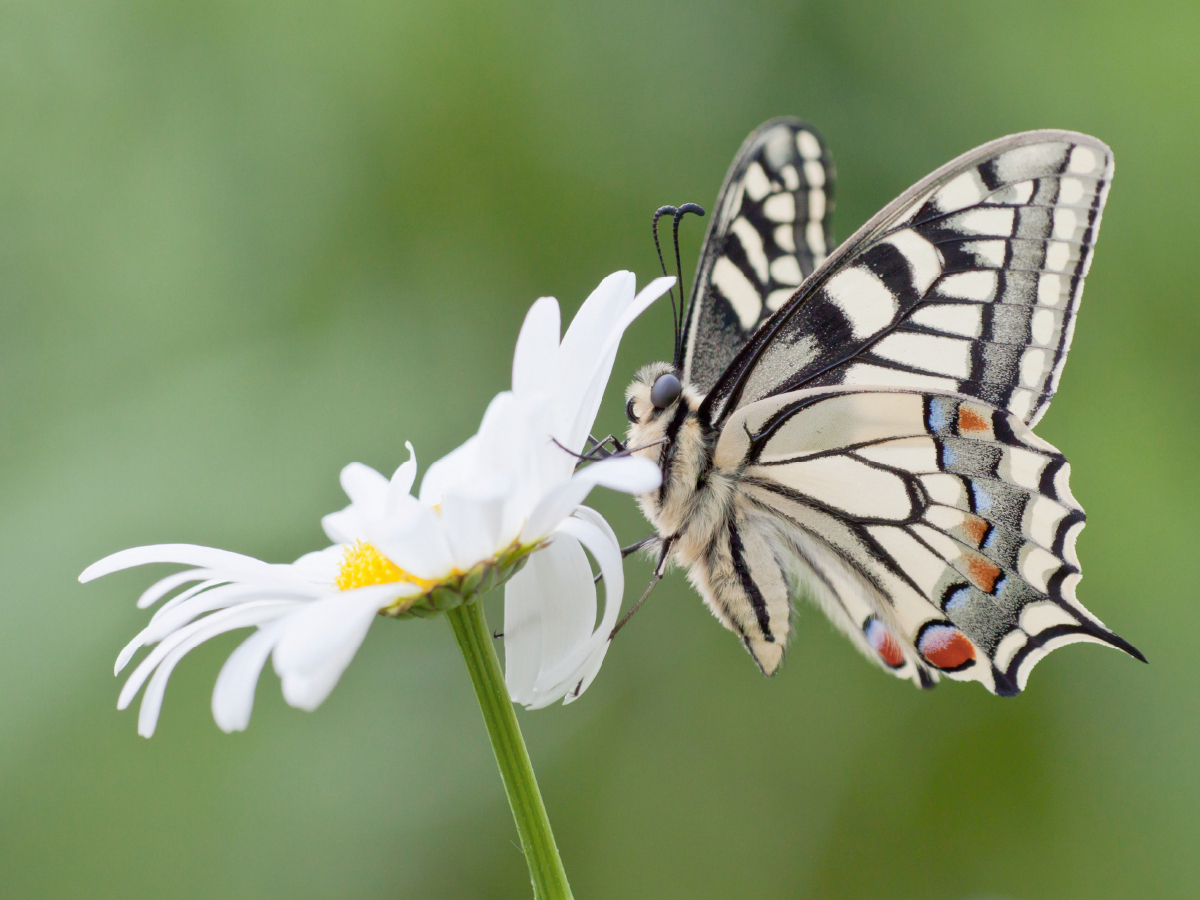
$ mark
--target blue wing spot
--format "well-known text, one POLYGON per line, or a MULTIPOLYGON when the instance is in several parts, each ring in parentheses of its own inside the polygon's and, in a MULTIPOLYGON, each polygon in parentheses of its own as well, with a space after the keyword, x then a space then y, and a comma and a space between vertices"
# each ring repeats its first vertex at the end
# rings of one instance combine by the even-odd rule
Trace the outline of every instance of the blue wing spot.
POLYGON ((949 445, 941 444, 941 465, 943 469, 951 469, 957 461, 959 455, 949 445))
POLYGON ((947 431, 953 418, 953 404, 945 399, 934 397, 929 400, 928 425, 929 430, 936 433, 943 433, 947 431))
POLYGON ((962 608, 970 600, 970 588, 966 585, 960 585, 948 592, 943 605, 944 610, 949 613, 962 608))
POLYGON ((976 512, 985 513, 989 511, 994 501, 992 497, 983 490, 979 484, 972 482, 971 488, 976 512))

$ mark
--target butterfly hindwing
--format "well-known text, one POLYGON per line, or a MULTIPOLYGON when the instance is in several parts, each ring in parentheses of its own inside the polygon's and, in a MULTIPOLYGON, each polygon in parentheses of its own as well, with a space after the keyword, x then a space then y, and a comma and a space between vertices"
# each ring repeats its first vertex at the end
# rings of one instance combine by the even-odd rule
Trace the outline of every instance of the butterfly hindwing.
POLYGON ((891 385, 969 394, 1013 413, 1024 423, 1034 425, 1050 403, 1070 344, 1076 314, 1114 167, 1110 149, 1096 138, 1071 132, 1041 131, 1010 136, 970 151, 915 185, 845 242, 770 321, 759 328, 709 393, 701 413, 717 424, 739 407, 778 393, 819 386, 891 385))
POLYGON ((766 123, 749 136, 735 158, 720 192, 704 245, 685 325, 684 378, 703 393, 710 388, 759 326, 794 294, 798 286, 825 258, 831 246, 830 216, 833 208, 834 164, 817 131, 795 118, 779 118, 766 123))
MULTIPOLYGON (((995 694, 1019 693, 1036 661, 1055 647, 1081 640, 1105 643, 1141 655, 1106 628, 1074 598, 1080 570, 1074 547, 1085 516, 1068 489, 1069 466, 1057 450, 1034 435, 1018 416, 972 397, 955 393, 883 388, 821 388, 778 395, 743 407, 730 419, 719 440, 714 460, 721 471, 737 471, 737 508, 742 519, 752 521, 809 594, 870 658, 898 675, 928 687, 940 677, 979 681, 995 694)), ((751 629, 742 636, 748 647, 764 636, 751 629)))

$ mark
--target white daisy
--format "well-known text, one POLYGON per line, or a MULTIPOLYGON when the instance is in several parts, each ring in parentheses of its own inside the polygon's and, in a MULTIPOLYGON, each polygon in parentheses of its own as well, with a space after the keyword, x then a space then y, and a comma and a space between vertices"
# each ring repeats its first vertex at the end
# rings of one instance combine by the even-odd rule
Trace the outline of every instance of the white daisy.
POLYGON ((360 463, 345 467, 341 479, 351 505, 322 521, 335 545, 286 565, 273 565, 234 553, 191 545, 161 545, 125 550, 97 562, 80 575, 81 582, 144 563, 169 562, 193 567, 160 580, 138 599, 143 608, 180 589, 117 658, 118 673, 141 647, 157 644, 127 680, 117 706, 125 709, 149 678, 139 716, 139 733, 149 737, 155 729, 167 680, 177 662, 197 645, 225 631, 258 626, 222 667, 213 695, 213 717, 226 732, 246 728, 260 671, 270 655, 288 703, 311 711, 326 698, 355 654, 377 613, 392 616, 433 615, 471 599, 510 578, 532 559, 506 592, 507 681, 513 700, 537 707, 585 690, 600 666, 624 591, 619 542, 601 516, 579 504, 597 483, 637 495, 657 487, 660 472, 648 461, 630 458, 607 460, 575 471, 576 457, 587 439, 624 330, 673 280, 660 278, 635 297, 632 273, 615 273, 589 296, 560 345, 557 301, 544 297, 530 310, 517 343, 512 389, 492 401, 477 435, 429 468, 417 498, 410 493, 417 472, 413 453, 390 480, 360 463), (605 614, 596 628, 596 590, 584 548, 598 561, 606 584, 605 614))

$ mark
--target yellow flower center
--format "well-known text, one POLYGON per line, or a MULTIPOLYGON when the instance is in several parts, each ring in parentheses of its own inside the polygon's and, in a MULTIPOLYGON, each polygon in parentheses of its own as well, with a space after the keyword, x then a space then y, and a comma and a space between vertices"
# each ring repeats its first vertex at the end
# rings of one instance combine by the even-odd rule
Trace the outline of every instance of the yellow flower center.
POLYGON ((415 584, 426 590, 435 585, 435 581, 420 578, 409 573, 397 566, 377 551, 371 544, 358 540, 355 544, 347 546, 335 584, 338 589, 344 591, 371 585, 401 582, 415 584))

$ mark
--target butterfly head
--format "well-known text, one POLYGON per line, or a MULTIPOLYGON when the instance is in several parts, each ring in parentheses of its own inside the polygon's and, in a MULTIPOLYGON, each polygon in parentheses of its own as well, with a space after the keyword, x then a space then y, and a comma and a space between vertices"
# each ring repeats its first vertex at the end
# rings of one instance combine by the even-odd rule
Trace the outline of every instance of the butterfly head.
POLYGON ((659 463, 666 455, 675 437, 681 418, 698 407, 702 397, 682 380, 677 369, 669 363, 657 362, 641 367, 626 392, 626 414, 629 420, 628 438, 631 448, 652 444, 636 454, 659 463))

